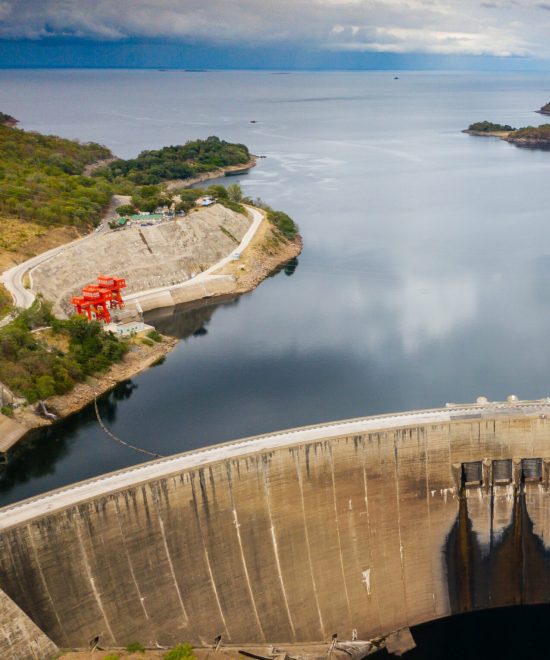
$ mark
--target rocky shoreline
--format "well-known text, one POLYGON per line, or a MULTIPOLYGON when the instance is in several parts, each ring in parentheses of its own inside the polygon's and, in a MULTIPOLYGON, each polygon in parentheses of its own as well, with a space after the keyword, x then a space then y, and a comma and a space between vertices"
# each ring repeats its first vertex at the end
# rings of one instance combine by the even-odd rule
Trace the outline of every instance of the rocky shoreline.
MULTIPOLYGON (((161 342, 156 343, 152 346, 133 344, 129 352, 120 363, 116 363, 105 373, 90 377, 84 382, 78 384, 67 394, 50 397, 46 402, 47 409, 54 414, 61 420, 81 410, 99 396, 112 389, 119 383, 135 376, 164 358, 175 346, 179 341, 174 337, 163 337, 161 342)), ((37 428, 51 425, 55 422, 34 412, 29 407, 16 414, 14 418, 27 432, 37 428)))
POLYGON ((550 149, 550 132, 548 136, 543 136, 515 135, 516 131, 504 132, 506 131, 488 131, 484 132, 480 131, 475 131, 466 129, 461 132, 475 136, 488 137, 492 137, 500 139, 514 145, 522 148, 541 149, 547 150, 550 149))
POLYGON ((512 133, 509 131, 480 131, 465 129, 461 132, 469 135, 485 137, 494 137, 508 141, 508 136, 512 133))
POLYGON ((188 188, 200 183, 213 179, 224 177, 228 173, 245 171, 255 167, 257 163, 258 156, 252 155, 250 160, 246 163, 237 165, 227 166, 186 179, 179 179, 167 181, 165 185, 168 192, 182 188, 188 188))

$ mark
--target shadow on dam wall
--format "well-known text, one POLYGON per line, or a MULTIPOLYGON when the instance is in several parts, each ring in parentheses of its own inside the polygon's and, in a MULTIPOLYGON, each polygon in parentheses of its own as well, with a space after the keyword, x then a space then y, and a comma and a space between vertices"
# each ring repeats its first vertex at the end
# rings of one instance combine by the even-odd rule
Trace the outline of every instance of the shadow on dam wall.
POLYGON ((0 510, 0 588, 48 637, 61 647, 83 647, 98 636, 103 646, 123 646, 137 639, 148 646, 167 646, 184 641, 205 647, 221 634, 224 644, 242 645, 323 643, 337 633, 339 640, 366 639, 468 610, 549 601, 550 585, 548 496, 550 479, 550 401, 451 408, 336 422, 214 446, 120 471, 0 510))
POLYGON ((446 545, 445 554, 447 567, 449 598, 452 612, 456 614, 503 605, 515 605, 544 602, 548 598, 549 586, 550 551, 546 549, 542 540, 534 532, 534 526, 527 509, 525 487, 524 482, 517 488, 513 488, 510 524, 495 534, 494 513, 495 494, 492 490, 488 496, 489 502, 490 529, 488 546, 481 543, 468 513, 468 499, 463 492, 459 499, 459 511, 446 545))

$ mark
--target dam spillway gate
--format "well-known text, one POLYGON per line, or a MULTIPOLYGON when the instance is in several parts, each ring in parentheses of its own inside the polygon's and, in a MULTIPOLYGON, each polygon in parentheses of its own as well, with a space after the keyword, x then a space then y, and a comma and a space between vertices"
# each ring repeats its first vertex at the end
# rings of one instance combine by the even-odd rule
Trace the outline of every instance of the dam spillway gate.
POLYGON ((544 602, 550 589, 549 577, 550 557, 543 517, 548 518, 548 499, 549 463, 541 458, 479 460, 462 465, 462 477, 457 518, 447 541, 446 551, 450 605, 453 613, 464 612, 498 606, 502 603, 513 605, 544 602))
MULTIPOLYGON (((0 588, 24 619, 60 647, 85 647, 91 639, 99 638, 103 646, 123 646, 138 639, 147 646, 168 646, 184 641, 207 647, 221 634, 224 644, 292 644, 326 642, 336 633, 340 639, 368 639, 406 627, 468 610, 525 603, 547 602, 550 598, 549 542, 550 400, 460 406, 335 422, 227 443, 139 465, 49 493, 0 510, 0 588)), ((0 631, 5 637, 11 624, 0 621, 0 631)))

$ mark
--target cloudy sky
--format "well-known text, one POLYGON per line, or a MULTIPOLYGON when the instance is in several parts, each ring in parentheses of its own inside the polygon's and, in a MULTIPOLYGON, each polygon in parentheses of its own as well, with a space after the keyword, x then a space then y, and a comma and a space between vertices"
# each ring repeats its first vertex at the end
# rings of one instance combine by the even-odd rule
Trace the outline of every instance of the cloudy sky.
POLYGON ((217 53, 235 49, 264 49, 270 53, 295 51, 323 54, 355 62, 363 54, 393 56, 481 57, 529 60, 550 60, 550 0, 186 0, 0 0, 0 64, 23 63, 25 53, 38 52, 48 44, 47 53, 53 54, 52 45, 76 53, 89 44, 122 52, 130 44, 154 42, 173 46, 194 44, 217 53))

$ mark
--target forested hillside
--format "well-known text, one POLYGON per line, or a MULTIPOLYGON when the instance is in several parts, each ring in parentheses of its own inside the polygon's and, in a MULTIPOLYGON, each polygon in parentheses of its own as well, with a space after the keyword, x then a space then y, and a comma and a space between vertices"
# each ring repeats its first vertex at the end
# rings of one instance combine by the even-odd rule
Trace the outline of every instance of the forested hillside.
POLYGON ((70 241, 98 224, 114 193, 127 194, 151 208, 166 202, 162 184, 169 179, 184 179, 225 166, 247 164, 251 157, 246 146, 223 141, 215 136, 153 151, 143 151, 136 159, 124 160, 114 159, 109 149, 94 143, 83 144, 75 141, 14 128, 15 118, 0 112, 0 271, 14 264, 57 245, 70 241), (89 165, 100 164, 91 174, 89 165))
POLYGON ((157 184, 168 180, 189 178, 205 172, 209 172, 226 166, 245 164, 250 161, 250 154, 246 145, 229 143, 211 135, 205 140, 188 141, 183 145, 165 147, 159 150, 141 152, 137 158, 129 160, 118 160, 97 172, 97 177, 104 177, 113 182, 128 180, 135 184, 144 185, 157 184))
POLYGON ((57 224, 84 226, 93 224, 110 201, 112 192, 110 184, 104 179, 82 176, 85 166, 111 155, 109 150, 97 144, 84 144, 56 137, 27 132, 6 126, 0 126, 0 216, 9 216, 49 226, 57 224))

